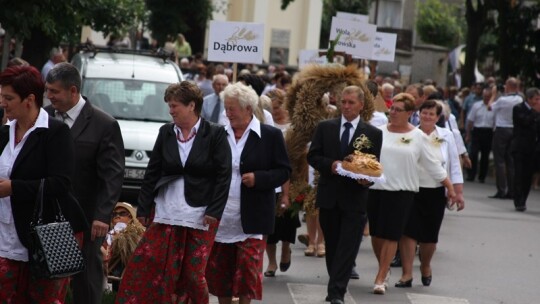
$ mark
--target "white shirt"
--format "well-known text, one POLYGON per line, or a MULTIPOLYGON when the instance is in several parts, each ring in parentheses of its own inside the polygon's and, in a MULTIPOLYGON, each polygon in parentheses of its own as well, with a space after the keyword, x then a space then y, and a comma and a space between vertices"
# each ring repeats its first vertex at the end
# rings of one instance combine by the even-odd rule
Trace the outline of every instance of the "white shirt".
MULTIPOLYGON (((463 178, 460 161, 453 134, 450 130, 438 127, 429 135, 429 148, 433 150, 434 154, 445 169, 449 177, 453 184, 463 184, 463 178)), ((442 186, 440 182, 431 177, 421 165, 419 168, 420 187, 429 188, 437 188, 442 186)))
POLYGON ((418 192, 420 184, 419 181, 419 165, 424 167, 426 171, 432 178, 438 182, 442 181, 446 178, 447 173, 441 165, 434 152, 429 146, 429 138, 423 132, 416 128, 406 133, 397 133, 388 131, 387 125, 378 127, 383 131, 383 140, 380 157, 380 161, 386 181, 383 183, 375 183, 370 189, 393 191, 407 191, 418 192))
POLYGON ((65 113, 69 116, 64 119, 62 117, 57 110, 56 112, 55 110, 55 117, 60 120, 67 124, 71 129, 75 121, 78 117, 80 113, 86 102, 82 96, 80 96, 80 98, 78 102, 70 109, 65 113))
POLYGON ((242 179, 240 171, 241 155, 249 135, 252 131, 261 138, 260 121, 253 115, 252 119, 241 138, 236 142, 234 132, 229 124, 224 127, 228 133, 227 137, 231 151, 232 157, 232 177, 230 186, 228 199, 221 219, 215 239, 216 242, 227 243, 232 243, 241 242, 249 238, 262 240, 262 234, 244 234, 241 222, 240 204, 242 179))
POLYGON ((495 127, 513 128, 513 107, 523 101, 522 97, 520 95, 513 93, 515 94, 510 94, 499 97, 492 105, 491 108, 494 113, 495 123, 495 127))
MULTIPOLYGON (((24 262, 28 262, 28 250, 24 247, 20 241, 16 230, 11 207, 11 199, 9 195, 0 199, 0 257, 24 262)), ((30 133, 37 128, 48 128, 48 121, 49 115, 41 108, 36 122, 24 135, 21 141, 15 146, 15 126, 18 120, 14 120, 7 123, 10 127, 9 132, 9 141, 0 156, 0 178, 9 178, 12 172, 13 165, 26 141, 30 133)), ((27 211, 32 213, 32 210, 27 211)))
MULTIPOLYGON (((275 124, 272 116, 271 113, 264 109, 263 108, 263 112, 265 119, 265 123, 266 125, 275 126, 275 124)), ((228 119, 226 115, 226 111, 224 110, 221 114, 218 123, 225 126, 230 125, 229 119, 228 119)))
MULTIPOLYGON (((202 230, 208 230, 208 226, 203 225, 204 215, 206 210, 206 206, 200 207, 191 207, 186 201, 184 193, 185 179, 182 177, 162 186, 159 191, 155 199, 156 206, 154 222, 171 225, 187 227, 202 230)), ((181 163, 184 166, 192 148, 195 138, 183 143, 177 140, 181 163)), ((199 130, 201 120, 200 117, 190 133, 190 135, 199 130)), ((175 124, 174 131, 181 139, 185 140, 180 129, 175 124)))
POLYGON ((475 128, 494 128, 494 112, 489 110, 487 106, 484 102, 476 102, 472 107, 466 120, 472 122, 475 128))
POLYGON ((370 120, 370 124, 373 126, 378 127, 384 125, 388 123, 388 119, 386 115, 384 113, 376 111, 374 111, 372 119, 370 120))

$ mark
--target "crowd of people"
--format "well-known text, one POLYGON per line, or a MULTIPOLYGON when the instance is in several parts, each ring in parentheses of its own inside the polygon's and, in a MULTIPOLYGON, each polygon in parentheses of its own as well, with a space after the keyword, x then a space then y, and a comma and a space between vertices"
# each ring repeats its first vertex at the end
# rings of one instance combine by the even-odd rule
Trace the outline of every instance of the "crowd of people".
POLYGON ((429 287, 434 279, 431 264, 446 209, 464 210, 463 181, 484 183, 488 175, 492 150, 497 191, 493 198, 514 200, 515 211, 525 211, 527 198, 540 162, 540 90, 532 87, 523 91, 517 78, 509 77, 502 88, 492 80, 461 90, 453 87, 443 90, 430 80, 403 87, 399 75, 367 77, 353 66, 311 67, 293 76, 283 68, 265 70, 246 65, 234 83, 230 66, 207 64, 195 56, 181 34, 174 44, 187 81, 169 85, 163 96, 172 120, 160 127, 136 205, 119 201, 124 170, 123 143, 118 122, 80 94, 81 76, 74 66, 66 62, 61 51, 54 48, 41 73, 23 60, 14 62, 0 74, 1 103, 7 121, 0 129, 0 264, 10 275, 0 275, 0 301, 18 303, 63 303, 69 284, 75 303, 100 303, 106 280, 112 283, 117 303, 208 303, 210 294, 217 296, 220 304, 263 299, 263 277, 271 278, 291 268, 292 246, 297 239, 306 246, 304 255, 325 258, 328 277, 326 302, 343 303, 349 280, 358 278, 355 261, 363 238, 369 236, 379 269, 374 275, 373 294, 386 294, 391 266, 402 266, 402 274, 395 288, 412 287, 414 274, 413 262, 417 251, 421 257, 420 272, 421 284, 429 287), (70 278, 48 279, 33 277, 28 255, 32 249, 28 241, 31 213, 41 178, 45 180, 47 204, 58 201, 77 238, 86 263, 85 270, 70 278), (343 159, 356 151, 373 155, 383 165, 385 181, 357 180, 337 174, 343 159), (307 234, 296 235, 304 211, 307 234), (265 271, 263 265, 265 251, 269 259, 265 271), (52 102, 43 108, 44 95, 52 102))

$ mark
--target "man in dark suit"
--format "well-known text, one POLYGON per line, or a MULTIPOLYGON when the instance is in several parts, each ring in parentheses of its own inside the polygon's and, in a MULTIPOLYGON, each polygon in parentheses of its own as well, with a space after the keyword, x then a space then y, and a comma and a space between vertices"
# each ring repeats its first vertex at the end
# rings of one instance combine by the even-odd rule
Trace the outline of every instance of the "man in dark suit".
POLYGON ((124 171, 124 150, 123 141, 118 123, 114 118, 93 106, 80 94, 81 84, 81 77, 77 69, 69 63, 59 63, 48 74, 46 80, 46 92, 52 106, 47 109, 50 115, 64 121, 70 127, 75 146, 75 173, 73 180, 74 194, 81 204, 91 228, 84 232, 83 249, 86 265, 86 270, 74 276, 71 285, 74 299, 74 303, 87 303, 96 304, 101 303, 104 283, 104 276, 100 248, 109 229, 111 213, 120 196, 124 171))
POLYGON ((516 211, 526 211, 526 201, 531 188, 532 178, 536 168, 533 164, 539 160, 533 147, 537 144, 540 135, 538 128, 540 121, 540 90, 537 88, 529 88, 526 92, 526 101, 523 102, 513 107, 513 118, 514 132, 511 147, 512 154, 514 161, 514 203, 516 211))
POLYGON ((370 140, 360 150, 364 153, 374 154, 379 159, 382 142, 382 132, 378 129, 361 120, 360 114, 364 106, 364 94, 361 88, 356 86, 349 86, 342 91, 342 117, 320 122, 316 129, 307 157, 310 165, 321 174, 317 189, 316 204, 320 209, 319 220, 326 242, 326 263, 329 276, 327 300, 334 304, 343 302, 351 272, 361 241, 366 218, 366 208, 369 183, 365 180, 357 181, 337 174, 336 167, 342 161, 344 157, 354 152, 353 144, 362 134, 370 140))

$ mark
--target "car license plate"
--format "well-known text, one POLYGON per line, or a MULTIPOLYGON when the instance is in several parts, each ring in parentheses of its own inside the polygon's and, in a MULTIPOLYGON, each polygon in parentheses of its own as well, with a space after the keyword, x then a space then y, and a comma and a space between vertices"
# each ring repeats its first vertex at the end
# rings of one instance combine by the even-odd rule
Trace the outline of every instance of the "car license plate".
POLYGON ((124 174, 124 178, 133 179, 140 179, 140 180, 144 179, 145 169, 138 169, 126 168, 124 174))

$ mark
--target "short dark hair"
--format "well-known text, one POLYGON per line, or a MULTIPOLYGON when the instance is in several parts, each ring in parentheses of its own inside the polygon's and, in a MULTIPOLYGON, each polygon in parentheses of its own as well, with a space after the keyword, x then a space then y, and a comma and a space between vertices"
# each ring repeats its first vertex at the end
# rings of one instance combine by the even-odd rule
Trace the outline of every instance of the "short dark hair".
POLYGON ((40 72, 35 67, 29 66, 11 66, 4 70, 0 75, 0 86, 11 86, 21 99, 27 98, 32 93, 35 97, 35 101, 38 108, 42 107, 43 103, 44 85, 40 72))
POLYGON ((76 88, 77 92, 81 92, 81 77, 79 72, 77 68, 73 65, 66 62, 62 62, 55 65, 49 72, 46 77, 46 82, 51 84, 59 81, 64 89, 68 89, 73 86, 76 88))
POLYGON ((525 93, 526 99, 528 100, 535 97, 535 96, 540 95, 540 91, 539 89, 535 87, 530 87, 532 88, 528 88, 525 93))
POLYGON ((187 106, 192 100, 195 104, 194 112, 199 116, 201 112, 203 100, 203 94, 199 87, 195 84, 191 82, 187 81, 182 81, 182 82, 169 85, 165 92, 164 97, 165 102, 173 100, 181 103, 187 106))
POLYGON ((419 112, 422 112, 423 109, 430 109, 435 108, 437 116, 440 116, 443 110, 441 104, 437 101, 433 99, 428 99, 430 100, 427 100, 423 103, 422 104, 419 109, 419 112))
POLYGON ((238 77, 238 81, 244 81, 247 86, 251 86, 253 90, 254 89, 258 96, 260 96, 264 90, 265 86, 265 84, 263 80, 260 76, 252 74, 243 74, 245 75, 241 75, 238 77))

